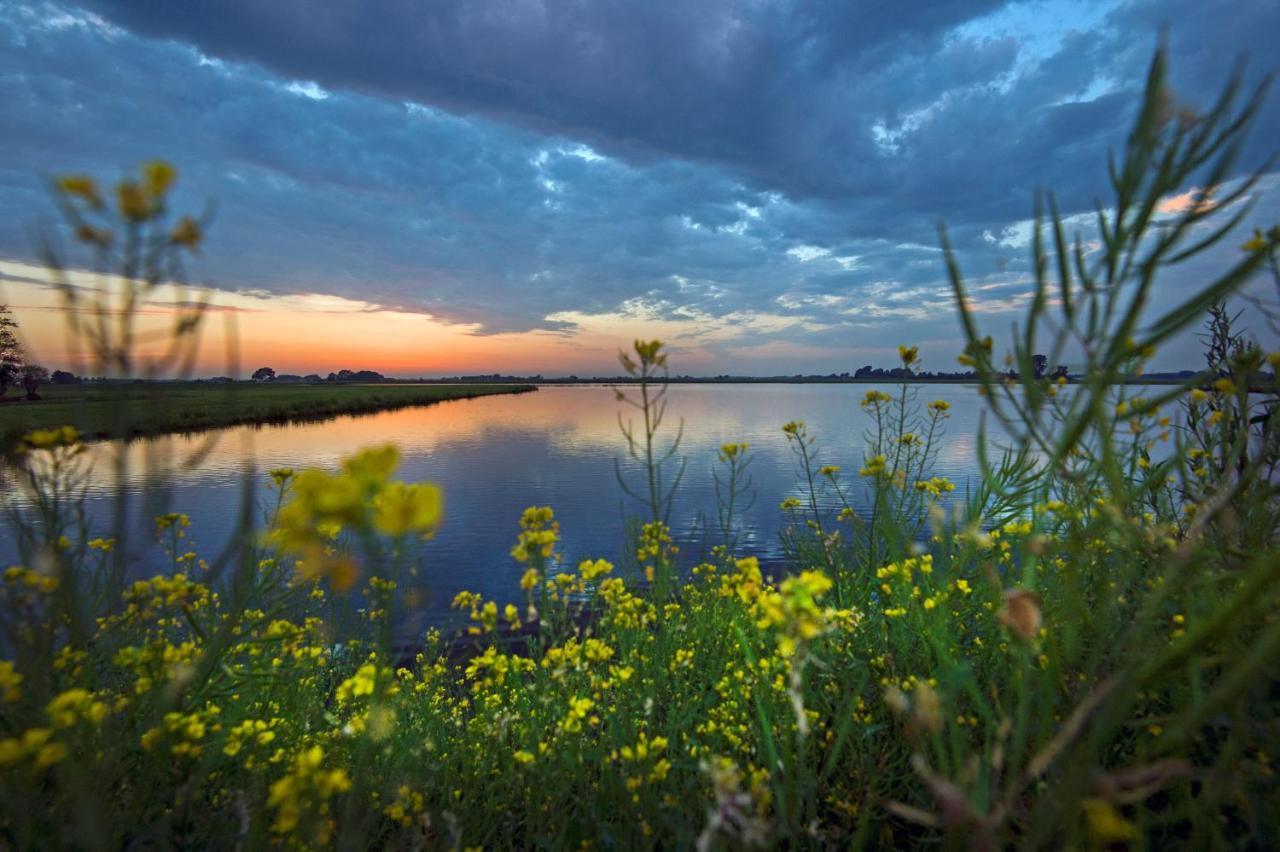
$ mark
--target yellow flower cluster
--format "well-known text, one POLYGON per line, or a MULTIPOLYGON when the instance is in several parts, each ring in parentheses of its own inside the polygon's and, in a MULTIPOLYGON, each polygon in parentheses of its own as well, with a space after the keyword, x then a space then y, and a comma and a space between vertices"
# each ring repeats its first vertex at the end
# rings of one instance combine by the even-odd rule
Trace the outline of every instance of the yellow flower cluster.
POLYGON ((367 449, 345 460, 338 474, 314 468, 280 480, 289 482, 288 501, 278 510, 269 538, 272 544, 296 559, 296 568, 302 576, 313 581, 325 577, 336 590, 344 591, 354 583, 358 574, 354 556, 338 550, 335 541, 344 529, 357 533, 380 533, 394 538, 412 534, 430 536, 439 524, 443 513, 442 491, 433 484, 407 484, 389 479, 399 463, 399 452, 393 445, 367 449))
POLYGON ((331 838, 334 826, 331 817, 331 798, 351 789, 351 780, 347 772, 342 768, 323 769, 324 752, 321 746, 315 745, 295 756, 290 772, 272 784, 269 791, 268 806, 277 812, 271 828, 277 834, 287 835, 304 826, 303 817, 310 812, 317 818, 311 822, 312 833, 305 840, 318 845, 326 845, 331 838))
POLYGON ((831 581, 822 571, 808 570, 782 581, 778 591, 766 592, 758 597, 757 602, 761 615, 761 625, 776 628, 779 651, 785 658, 793 656, 799 646, 819 635, 827 629, 827 612, 816 601, 832 587, 831 581))

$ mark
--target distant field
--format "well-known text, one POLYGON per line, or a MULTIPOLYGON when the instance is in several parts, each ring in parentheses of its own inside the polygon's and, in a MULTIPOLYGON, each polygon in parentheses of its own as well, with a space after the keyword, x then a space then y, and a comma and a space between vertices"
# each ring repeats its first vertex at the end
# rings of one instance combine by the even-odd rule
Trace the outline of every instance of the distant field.
POLYGON ((536 390, 533 385, 411 385, 401 384, 281 385, 240 383, 223 385, 190 382, 180 383, 50 385, 40 388, 40 402, 17 401, 11 389, 8 402, 0 402, 0 447, 11 448, 24 433, 36 429, 72 424, 86 437, 100 438, 140 436, 190 432, 241 424, 289 422, 428 404, 441 401, 536 390))

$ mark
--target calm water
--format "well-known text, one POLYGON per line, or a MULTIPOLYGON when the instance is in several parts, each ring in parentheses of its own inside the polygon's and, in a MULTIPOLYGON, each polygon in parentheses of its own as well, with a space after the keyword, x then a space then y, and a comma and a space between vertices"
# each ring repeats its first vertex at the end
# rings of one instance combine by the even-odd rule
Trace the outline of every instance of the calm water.
MULTIPOLYGON (((241 500, 246 473, 256 470, 259 483, 271 467, 334 466, 342 457, 371 444, 394 442, 402 451, 401 479, 439 482, 446 492, 445 523, 435 539, 423 545, 425 605, 410 627, 442 619, 454 594, 465 587, 501 601, 517 598, 520 569, 509 556, 521 511, 529 505, 552 505, 562 525, 563 550, 572 564, 587 557, 620 561, 625 513, 642 508, 625 498, 616 481, 614 463, 626 454, 616 419, 623 407, 606 386, 545 387, 531 394, 490 397, 301 425, 233 428, 209 435, 137 441, 126 447, 135 476, 126 486, 141 519, 165 510, 189 513, 195 544, 202 556, 213 557, 226 542, 241 500), (141 474, 147 469, 171 472, 161 487, 141 474)), ((818 442, 818 463, 841 465, 852 481, 862 460, 863 434, 871 423, 858 404, 871 385, 679 385, 670 389, 669 425, 685 419, 682 453, 689 463, 671 521, 690 559, 703 550, 695 535, 702 519, 716 516, 712 472, 717 447, 728 441, 748 441, 754 458, 750 467, 758 497, 744 518, 743 549, 766 558, 779 554, 780 500, 803 493, 796 459, 780 428, 788 419, 803 419, 818 442)), ((935 474, 949 476, 960 488, 977 473, 976 438, 981 402, 974 386, 926 385, 918 387, 920 402, 942 398, 953 404, 935 474)), ((94 445, 89 510, 105 521, 113 488, 110 458, 119 446, 94 445)), ((0 532, 0 565, 14 560, 12 533, 0 532)), ((159 549, 138 553, 139 571, 161 563, 159 549)), ((270 495, 259 485, 254 500, 264 504, 270 495)), ((622 462, 623 476, 638 476, 635 466, 622 462)), ((151 541, 149 522, 134 540, 151 541)))

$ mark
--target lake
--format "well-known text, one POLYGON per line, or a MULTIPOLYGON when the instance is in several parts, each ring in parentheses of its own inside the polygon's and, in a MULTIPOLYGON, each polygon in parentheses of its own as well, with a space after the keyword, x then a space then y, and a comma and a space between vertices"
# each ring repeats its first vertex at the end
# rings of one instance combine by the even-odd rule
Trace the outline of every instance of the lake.
MULTIPOLYGON (((195 549, 208 559, 222 549, 233 526, 247 472, 257 471, 256 501, 266 504, 265 471, 275 467, 331 466, 362 447, 393 441, 402 451, 401 479, 438 482, 445 490, 445 522, 436 537, 422 546, 425 604, 412 620, 414 628, 443 620, 455 593, 465 588, 502 601, 518 599, 521 568, 508 556, 524 507, 549 504, 561 523, 562 549, 571 564, 588 557, 621 562, 625 517, 643 509, 623 494, 614 472, 617 459, 623 476, 638 484, 639 470, 628 460, 616 417, 631 414, 607 386, 548 386, 530 394, 488 397, 296 425, 231 428, 201 435, 139 440, 127 445, 132 475, 126 487, 140 519, 168 510, 189 513, 195 549)), ((715 519, 714 467, 717 448, 727 442, 749 442, 753 459, 750 468, 758 498, 744 516, 740 550, 769 559, 780 554, 779 532, 785 521, 778 503, 788 495, 805 496, 796 458, 780 427, 790 419, 803 419, 817 442, 817 463, 841 465, 855 495, 864 491, 856 481, 870 419, 858 405, 869 389, 894 392, 894 387, 862 384, 672 385, 667 423, 672 436, 679 421, 685 421, 681 453, 689 462, 672 514, 673 532, 690 560, 704 551, 696 533, 703 519, 715 519)), ((918 385, 919 402, 946 399, 952 406, 934 475, 950 477, 960 491, 977 473, 976 442, 982 402, 974 385, 918 385)), ((110 459, 120 445, 94 444, 88 454, 94 465, 88 488, 88 509, 105 524, 114 487, 110 459)), ((138 554, 139 572, 164 564, 158 546, 138 554)), ((13 535, 6 529, 0 538, 0 565, 15 559, 13 535)), ((155 539, 147 519, 134 540, 155 539)))

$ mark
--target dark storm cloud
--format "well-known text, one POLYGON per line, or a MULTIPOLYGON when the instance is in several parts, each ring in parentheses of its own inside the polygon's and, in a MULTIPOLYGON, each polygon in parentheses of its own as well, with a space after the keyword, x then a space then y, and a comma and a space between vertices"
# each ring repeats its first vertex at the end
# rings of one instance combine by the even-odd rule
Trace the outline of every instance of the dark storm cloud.
MULTIPOLYGON (((1020 283, 1028 266, 1018 224, 1030 211, 1033 188, 1053 186, 1067 212, 1088 209, 1105 191, 1105 151, 1122 143, 1158 30, 1167 23, 1178 93, 1201 106, 1217 91, 1238 52, 1252 54, 1254 71, 1269 70, 1268 33, 1280 31, 1280 11, 1274 3, 972 3, 891 4, 743 2, 678 3, 241 2, 137 3, 91 0, 89 8, 35 4, 0 8, 0 81, 7 109, 0 111, 0 255, 30 256, 28 222, 50 206, 34 177, 73 167, 111 175, 150 155, 182 165, 185 206, 217 198, 219 214, 201 269, 223 287, 337 294, 478 325, 478 333, 573 328, 560 315, 636 312, 667 318, 717 318, 733 324, 754 313, 791 319, 754 335, 820 347, 855 340, 877 347, 904 335, 953 342, 956 333, 937 251, 936 221, 946 217, 967 273, 979 284, 1020 283)), ((1273 104, 1261 115, 1249 161, 1280 136, 1280 112, 1273 104)))

